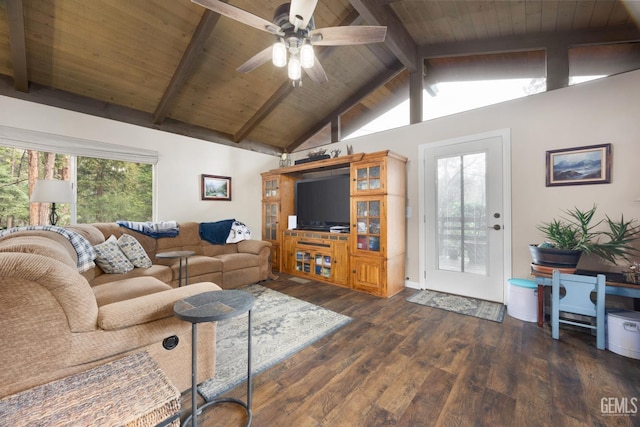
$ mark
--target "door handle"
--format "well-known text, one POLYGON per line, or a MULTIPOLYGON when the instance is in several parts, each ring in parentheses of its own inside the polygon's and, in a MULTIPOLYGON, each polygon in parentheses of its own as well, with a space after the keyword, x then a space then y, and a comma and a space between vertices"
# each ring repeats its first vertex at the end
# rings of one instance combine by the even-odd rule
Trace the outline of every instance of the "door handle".
POLYGON ((497 224, 493 225, 492 227, 488 227, 489 229, 493 229, 497 231, 500 230, 501 230, 501 226, 497 224))

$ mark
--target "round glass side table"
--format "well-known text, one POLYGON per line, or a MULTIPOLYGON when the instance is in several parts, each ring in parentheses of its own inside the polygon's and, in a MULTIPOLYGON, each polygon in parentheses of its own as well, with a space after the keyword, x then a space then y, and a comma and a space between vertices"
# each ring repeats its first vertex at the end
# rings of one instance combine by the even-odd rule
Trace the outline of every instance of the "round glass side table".
POLYGON ((192 296, 179 301, 174 304, 174 315, 180 319, 192 323, 192 413, 183 425, 187 425, 190 420, 193 427, 197 427, 197 415, 209 407, 221 403, 234 403, 240 405, 246 410, 248 418, 247 426, 250 426, 252 421, 251 402, 252 395, 251 376, 251 312, 254 302, 254 297, 249 293, 237 290, 222 290, 207 292, 192 296), (197 403, 197 323, 214 322, 235 317, 246 312, 248 313, 248 333, 247 352, 248 356, 247 369, 247 402, 234 398, 218 398, 206 403, 198 408, 197 403))

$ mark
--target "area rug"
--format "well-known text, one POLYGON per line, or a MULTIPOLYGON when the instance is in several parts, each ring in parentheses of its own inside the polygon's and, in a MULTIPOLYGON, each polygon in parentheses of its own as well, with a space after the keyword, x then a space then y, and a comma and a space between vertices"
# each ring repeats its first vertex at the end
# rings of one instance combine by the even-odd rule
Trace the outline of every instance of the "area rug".
MULTIPOLYGON (((240 289, 255 295, 255 301, 252 311, 252 374, 254 375, 274 365, 323 337, 333 332, 351 321, 350 317, 343 315, 259 285, 251 285, 240 289)), ((216 372, 215 377, 204 381, 199 387, 200 394, 208 401, 246 381, 247 367, 247 315, 218 322, 216 338, 216 372)))
POLYGON ((427 306, 441 309, 457 313, 476 317, 501 323, 504 319, 505 307, 503 304, 472 298, 444 293, 428 290, 422 290, 407 299, 407 301, 427 306))

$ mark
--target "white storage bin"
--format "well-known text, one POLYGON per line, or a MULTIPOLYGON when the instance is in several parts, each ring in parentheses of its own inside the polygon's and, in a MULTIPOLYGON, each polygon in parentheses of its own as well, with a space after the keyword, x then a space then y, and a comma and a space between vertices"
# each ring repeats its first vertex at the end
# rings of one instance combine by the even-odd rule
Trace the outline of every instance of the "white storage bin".
POLYGON ((634 311, 612 310, 607 313, 607 343, 606 348, 611 351, 620 355, 636 359, 640 359, 640 312, 634 311))
POLYGON ((508 280, 509 284, 509 290, 507 307, 507 311, 510 316, 528 322, 537 322, 537 285, 533 280, 513 278, 508 280))

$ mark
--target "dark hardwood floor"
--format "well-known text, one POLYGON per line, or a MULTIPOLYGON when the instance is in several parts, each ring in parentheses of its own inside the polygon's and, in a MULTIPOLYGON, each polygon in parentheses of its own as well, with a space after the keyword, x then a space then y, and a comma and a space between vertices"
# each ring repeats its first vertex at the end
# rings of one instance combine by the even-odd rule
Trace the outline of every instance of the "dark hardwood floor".
MULTIPOLYGON (((288 280, 289 276, 281 274, 279 279, 262 283, 267 287, 352 317, 352 322, 275 366, 254 377, 253 408, 253 426, 458 426, 640 426, 640 361, 595 348, 595 338, 585 332, 562 329, 558 341, 551 339, 549 324, 542 328, 506 315, 502 324, 406 302, 406 298, 417 291, 408 289, 387 300, 317 282, 301 284, 288 280), (626 402, 626 410, 635 414, 619 415, 621 407, 626 402)), ((208 410, 197 419, 202 426, 241 426, 246 424, 245 412, 236 405, 224 404, 208 410)), ((182 400, 183 413, 190 414, 191 393, 184 393, 182 400)), ((246 383, 226 395, 246 399, 246 383)))

